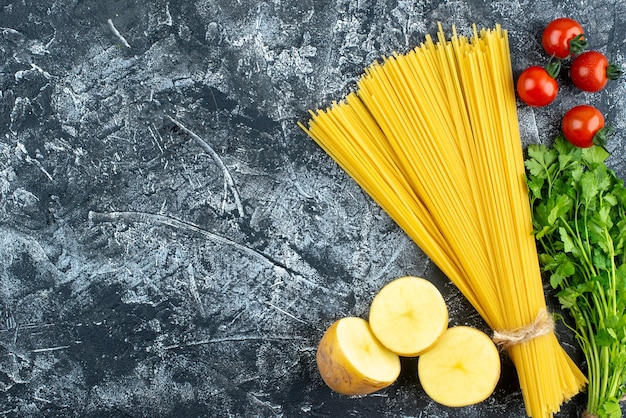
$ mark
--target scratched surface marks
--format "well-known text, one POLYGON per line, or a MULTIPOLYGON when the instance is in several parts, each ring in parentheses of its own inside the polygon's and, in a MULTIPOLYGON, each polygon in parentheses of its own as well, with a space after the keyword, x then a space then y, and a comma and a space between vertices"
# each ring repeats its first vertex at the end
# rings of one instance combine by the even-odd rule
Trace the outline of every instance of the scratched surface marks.
MULTIPOLYGON (((1 2, 0 27, 0 417, 198 417, 229 416, 252 417, 336 416, 383 417, 524 417, 524 411, 514 371, 505 357, 502 379, 494 396, 478 406, 454 410, 430 402, 418 385, 414 360, 406 360, 398 383, 372 396, 349 398, 330 393, 316 373, 315 348, 325 328, 343 315, 365 316, 376 290, 395 277, 410 274, 428 277, 444 292, 453 324, 485 325, 449 282, 366 195, 295 125, 312 108, 324 106, 348 93, 366 66, 387 53, 406 51, 435 30, 437 20, 465 31, 473 22, 489 27, 499 22, 510 31, 515 72, 543 60, 538 35, 545 22, 562 14, 579 18, 594 45, 624 62, 626 4, 617 0, 577 1, 317 1, 310 0, 84 1, 46 2, 24 0, 1 2)), ((547 142, 558 132, 558 115, 581 100, 598 104, 616 126, 611 164, 624 176, 625 83, 614 83, 601 95, 582 95, 564 81, 561 95, 550 109, 519 108, 525 142, 547 142)), ((579 397, 564 407, 561 417, 577 417, 583 406, 579 397)), ((581 360, 572 338, 560 328, 565 348, 581 360)))

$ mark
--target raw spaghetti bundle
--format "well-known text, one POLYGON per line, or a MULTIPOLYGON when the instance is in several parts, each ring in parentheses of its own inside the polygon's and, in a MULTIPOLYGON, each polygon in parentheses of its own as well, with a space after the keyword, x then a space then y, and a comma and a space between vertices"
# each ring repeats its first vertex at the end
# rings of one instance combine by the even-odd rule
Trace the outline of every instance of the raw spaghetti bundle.
POLYGON ((437 42, 428 36, 423 43, 408 53, 389 57, 367 69, 354 92, 327 109, 312 112, 308 126, 300 125, 395 221, 453 282, 494 331, 494 339, 510 356, 516 367, 528 416, 549 418, 560 409, 560 405, 583 389, 586 379, 557 341, 551 316, 547 311, 528 202, 507 34, 500 26, 475 32, 471 38, 457 35, 454 29, 451 39, 447 41, 440 24, 437 42))

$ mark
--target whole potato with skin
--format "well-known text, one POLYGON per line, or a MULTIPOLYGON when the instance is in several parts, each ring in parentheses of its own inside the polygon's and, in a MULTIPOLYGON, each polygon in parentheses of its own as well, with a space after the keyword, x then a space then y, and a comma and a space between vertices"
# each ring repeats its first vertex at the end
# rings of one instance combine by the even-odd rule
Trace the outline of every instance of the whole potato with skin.
POLYGON ((366 320, 354 317, 345 317, 332 324, 327 330, 320 341, 316 355, 317 365, 323 380, 332 390, 345 395, 364 395, 374 392, 390 385, 396 380, 400 372, 400 360, 398 356, 387 349, 375 338, 366 320))

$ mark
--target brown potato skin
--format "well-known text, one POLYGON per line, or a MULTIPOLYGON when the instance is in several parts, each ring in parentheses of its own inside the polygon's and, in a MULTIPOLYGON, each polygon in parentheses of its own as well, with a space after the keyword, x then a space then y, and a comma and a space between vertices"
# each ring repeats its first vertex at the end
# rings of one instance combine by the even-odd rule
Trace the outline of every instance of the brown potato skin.
POLYGON ((317 366, 322 378, 328 387, 338 393, 349 396, 370 394, 388 386, 394 382, 382 382, 368 378, 355 369, 347 359, 339 344, 337 336, 337 328, 339 321, 335 321, 327 330, 319 343, 316 355, 317 366))

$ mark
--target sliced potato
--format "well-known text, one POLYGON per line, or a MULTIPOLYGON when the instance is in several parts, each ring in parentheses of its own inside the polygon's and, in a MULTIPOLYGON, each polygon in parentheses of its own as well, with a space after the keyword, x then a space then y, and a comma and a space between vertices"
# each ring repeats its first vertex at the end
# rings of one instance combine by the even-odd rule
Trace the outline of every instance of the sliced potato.
POLYGON ((390 385, 396 380, 400 372, 400 360, 398 356, 387 349, 376 340, 367 321, 361 318, 353 317, 345 317, 332 324, 326 331, 319 344, 316 358, 319 371, 324 381, 332 390, 345 395, 362 395, 374 392, 390 385))
POLYGON ((466 406, 482 402, 492 394, 500 377, 501 364, 498 349, 489 336, 477 329, 465 326, 456 326, 448 329, 441 337, 433 348, 421 355, 418 361, 418 374, 420 382, 425 392, 435 401, 445 406, 454 407, 466 406))
POLYGON ((445 302, 439 290, 429 281, 418 277, 406 276, 394 280, 383 287, 372 302, 369 314, 369 322, 373 333, 382 344, 390 350, 401 356, 411 357, 419 355, 429 349, 444 332, 448 325, 448 310, 445 302))

